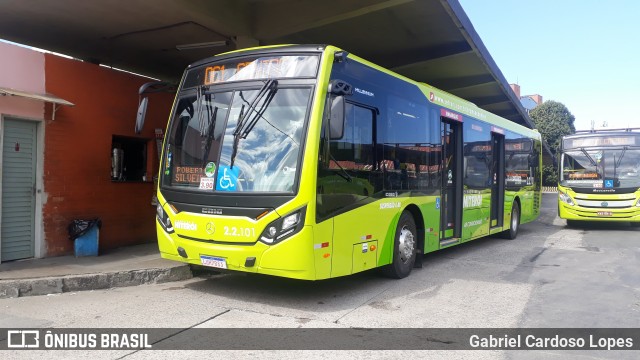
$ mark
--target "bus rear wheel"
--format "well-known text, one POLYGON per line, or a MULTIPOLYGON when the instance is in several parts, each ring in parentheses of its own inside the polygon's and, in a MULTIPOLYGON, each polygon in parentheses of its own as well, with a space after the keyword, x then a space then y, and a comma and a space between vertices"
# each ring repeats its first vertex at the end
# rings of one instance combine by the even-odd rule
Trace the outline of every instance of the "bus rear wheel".
POLYGON ((519 204, 516 200, 512 206, 510 226, 510 229, 503 232, 502 234, 504 238, 511 240, 515 239, 517 237, 520 223, 520 208, 519 204))
POLYGON ((393 258, 392 263, 382 268, 384 274, 389 277, 399 279, 407 277, 411 272, 415 262, 417 242, 418 242, 416 225, 412 215, 408 212, 404 211, 401 215, 396 229, 393 250, 393 258))

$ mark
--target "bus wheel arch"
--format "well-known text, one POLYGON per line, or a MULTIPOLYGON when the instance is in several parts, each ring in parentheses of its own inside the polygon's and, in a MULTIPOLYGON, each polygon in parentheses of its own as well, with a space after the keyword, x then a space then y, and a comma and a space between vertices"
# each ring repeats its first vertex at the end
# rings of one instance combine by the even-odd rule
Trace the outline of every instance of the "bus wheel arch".
POLYGON ((511 210, 510 224, 509 229, 502 232, 503 237, 507 239, 512 240, 516 238, 518 234, 520 226, 521 214, 521 205, 519 197, 515 197, 512 203, 511 210))
POLYGON ((420 255, 424 251, 425 231, 424 218, 420 210, 417 205, 413 204, 409 204, 404 210, 410 213, 413 217, 416 226, 417 234, 416 249, 420 255))
POLYGON ((382 268, 382 272, 389 277, 399 279, 407 277, 411 272, 416 261, 416 257, 421 255, 421 251, 417 250, 422 247, 423 240, 419 240, 424 237, 424 229, 422 217, 419 210, 413 204, 404 209, 399 218, 394 234, 392 258, 392 262, 382 268), (422 230, 417 229, 422 228, 422 230))

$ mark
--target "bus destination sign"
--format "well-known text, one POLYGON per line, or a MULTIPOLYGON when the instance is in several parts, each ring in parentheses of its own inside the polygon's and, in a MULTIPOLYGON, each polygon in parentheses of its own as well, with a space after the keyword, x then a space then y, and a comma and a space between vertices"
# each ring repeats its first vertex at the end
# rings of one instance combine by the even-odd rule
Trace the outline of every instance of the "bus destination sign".
POLYGON ((566 149, 586 147, 605 146, 634 146, 639 142, 636 140, 638 137, 634 135, 630 135, 624 136, 588 136, 576 138, 570 138, 564 140, 564 148, 566 149))

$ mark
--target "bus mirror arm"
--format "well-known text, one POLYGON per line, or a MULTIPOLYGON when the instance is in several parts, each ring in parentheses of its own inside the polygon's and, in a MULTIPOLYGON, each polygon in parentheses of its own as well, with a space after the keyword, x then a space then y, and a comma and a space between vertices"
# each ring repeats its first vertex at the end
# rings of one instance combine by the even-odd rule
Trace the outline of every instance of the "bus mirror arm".
POLYGON ((176 92, 177 86, 178 85, 166 82, 149 82, 144 84, 140 87, 138 92, 140 97, 139 104, 135 126, 135 133, 139 135, 143 127, 148 103, 148 98, 143 94, 147 94, 161 92, 167 92, 172 93, 176 92))
POLYGON ((332 99, 330 114, 329 119, 329 138, 333 140, 334 139, 340 139, 343 137, 344 129, 345 102, 343 96, 338 96, 332 99))

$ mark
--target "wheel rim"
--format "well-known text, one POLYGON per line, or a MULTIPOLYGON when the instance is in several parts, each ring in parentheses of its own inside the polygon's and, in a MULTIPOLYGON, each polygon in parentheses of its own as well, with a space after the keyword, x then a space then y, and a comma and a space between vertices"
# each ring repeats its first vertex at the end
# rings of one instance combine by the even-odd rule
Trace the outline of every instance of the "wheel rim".
POLYGON ((519 224, 518 220, 519 214, 516 207, 512 213, 511 224, 511 228, 513 232, 516 232, 518 229, 518 224, 519 224))
POLYGON ((399 250, 401 259, 404 263, 408 262, 413 254, 415 245, 415 239, 413 234, 411 230, 405 225, 401 230, 399 238, 399 250))

